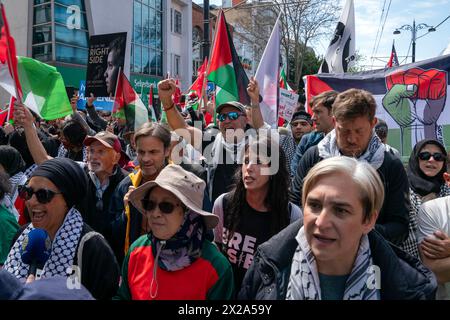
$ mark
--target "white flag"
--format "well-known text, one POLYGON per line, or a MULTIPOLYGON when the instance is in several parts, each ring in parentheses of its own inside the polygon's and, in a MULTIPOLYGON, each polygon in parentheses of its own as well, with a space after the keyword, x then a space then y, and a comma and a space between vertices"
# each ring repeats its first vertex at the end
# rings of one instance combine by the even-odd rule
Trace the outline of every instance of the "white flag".
POLYGON ((278 121, 277 100, 279 81, 280 49, 280 17, 278 17, 273 29, 272 33, 267 44, 256 72, 255 77, 258 82, 260 90, 260 93, 263 99, 260 105, 261 110, 264 121, 272 127, 276 129, 278 121))
POLYGON ((335 30, 334 37, 331 41, 326 53, 324 60, 319 70, 319 73, 342 73, 347 72, 348 67, 351 66, 355 59, 355 28, 354 7, 353 0, 347 0, 343 11, 337 26, 335 30))

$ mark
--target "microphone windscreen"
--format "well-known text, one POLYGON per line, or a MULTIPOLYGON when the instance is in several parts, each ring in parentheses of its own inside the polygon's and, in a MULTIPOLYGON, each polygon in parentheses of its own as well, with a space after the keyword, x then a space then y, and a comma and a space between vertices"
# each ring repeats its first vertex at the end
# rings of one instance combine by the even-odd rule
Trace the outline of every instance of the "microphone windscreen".
POLYGON ((50 238, 48 234, 45 230, 36 228, 30 231, 25 237, 22 244, 21 249, 21 255, 22 261, 26 264, 30 265, 35 264, 38 268, 43 268, 51 253, 51 249, 52 243, 50 238))

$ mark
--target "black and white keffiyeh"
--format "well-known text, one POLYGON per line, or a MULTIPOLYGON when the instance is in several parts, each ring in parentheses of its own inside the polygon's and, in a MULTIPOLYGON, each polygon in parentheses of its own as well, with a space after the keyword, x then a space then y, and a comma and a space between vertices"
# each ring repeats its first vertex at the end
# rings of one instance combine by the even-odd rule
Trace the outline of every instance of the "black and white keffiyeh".
MULTIPOLYGON (((367 149, 363 154, 358 157, 358 161, 364 161, 370 164, 373 168, 377 169, 380 168, 384 160, 384 153, 386 149, 385 145, 381 141, 373 130, 371 138, 368 145, 367 149)), ((325 136, 322 141, 320 141, 318 145, 319 155, 322 159, 330 158, 336 156, 342 156, 337 143, 335 130, 333 130, 325 136)))
POLYGON ((23 172, 19 172, 13 176, 9 178, 9 179, 11 186, 11 192, 4 195, 4 196, 0 203, 1 204, 11 212, 15 217, 18 222, 19 219, 19 213, 15 207, 15 203, 18 197, 18 186, 21 185, 25 185, 27 181, 27 177, 23 172))
MULTIPOLYGON (((304 228, 303 226, 295 238, 299 244, 293 257, 289 282, 287 287, 286 300, 321 300, 321 292, 317 264, 313 253, 306 239, 304 228)), ((369 277, 372 273, 367 271, 373 266, 368 236, 364 235, 361 240, 352 271, 347 280, 343 300, 380 300, 380 295, 376 285, 370 282, 371 286, 368 286, 369 282, 369 277)))
MULTIPOLYGON (((58 149, 57 157, 60 158, 67 158, 68 156, 68 150, 63 146, 65 145, 61 144, 60 145, 58 149)), ((84 145, 82 149, 83 155, 83 162, 87 162, 87 149, 84 145)))
MULTIPOLYGON (((62 225, 56 234, 52 244, 51 254, 44 266, 42 272, 41 277, 46 278, 54 276, 68 276, 67 271, 69 267, 72 267, 76 252, 76 249, 81 237, 83 222, 81 215, 76 209, 72 208, 68 212, 62 225)), ((22 262, 20 250, 25 237, 34 228, 31 223, 22 233, 14 244, 5 262, 4 267, 7 271, 19 279, 26 279, 30 266, 22 262)))

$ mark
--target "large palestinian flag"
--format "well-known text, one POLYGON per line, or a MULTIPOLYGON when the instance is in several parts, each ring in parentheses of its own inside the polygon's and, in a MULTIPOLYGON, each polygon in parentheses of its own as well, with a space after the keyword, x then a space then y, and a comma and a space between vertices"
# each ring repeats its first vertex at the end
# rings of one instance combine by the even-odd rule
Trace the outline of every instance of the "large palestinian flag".
POLYGON ((447 93, 449 89, 450 55, 448 55, 397 67, 357 73, 329 74, 321 74, 306 76, 306 93, 308 101, 311 97, 328 90, 334 90, 341 92, 351 88, 355 88, 367 90, 373 94, 377 103, 377 111, 376 116, 386 121, 389 127, 388 143, 399 150, 405 158, 410 156, 412 148, 418 141, 427 138, 440 140, 445 146, 450 147, 450 102, 447 98, 447 93))
POLYGON ((216 84, 216 106, 229 101, 238 101, 244 104, 250 104, 250 100, 247 91, 249 80, 240 62, 232 41, 225 18, 223 11, 220 11, 216 27, 216 33, 210 61, 209 69, 207 79, 216 84))
POLYGON ((135 91, 126 77, 122 71, 118 78, 116 90, 116 95, 114 104, 113 115, 118 118, 126 119, 126 124, 129 129, 135 131, 141 126, 148 121, 148 111, 144 104, 137 93, 135 91))

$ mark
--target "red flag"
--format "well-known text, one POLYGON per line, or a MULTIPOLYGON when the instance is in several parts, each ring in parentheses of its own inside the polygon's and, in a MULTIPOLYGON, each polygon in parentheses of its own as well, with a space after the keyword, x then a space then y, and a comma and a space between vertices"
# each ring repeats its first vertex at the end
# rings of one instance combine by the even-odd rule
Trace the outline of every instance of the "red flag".
POLYGON ((203 63, 198 70, 197 78, 195 81, 191 86, 188 91, 188 92, 192 91, 196 91, 198 97, 201 99, 202 95, 205 77, 206 69, 207 69, 208 59, 206 56, 203 63))
POLYGON ((394 41, 393 43, 390 58, 387 64, 388 69, 389 68, 399 66, 399 63, 397 55, 394 44, 394 41))
POLYGON ((153 84, 151 84, 150 87, 149 91, 149 95, 148 104, 149 108, 152 107, 153 107, 153 98, 154 100, 153 94, 154 96, 153 89, 153 84))
POLYGON ((172 97, 175 104, 178 105, 180 104, 181 97, 182 93, 179 86, 180 86, 179 80, 177 77, 176 82, 176 90, 172 97))
POLYGON ((22 102, 22 92, 19 80, 17 68, 17 61, 15 45, 14 39, 11 37, 8 24, 4 7, 4 6, 1 2, 0 5, 1 10, 0 23, 1 30, 0 37, 0 80, 10 86, 14 87, 11 91, 15 91, 17 99, 22 102))

